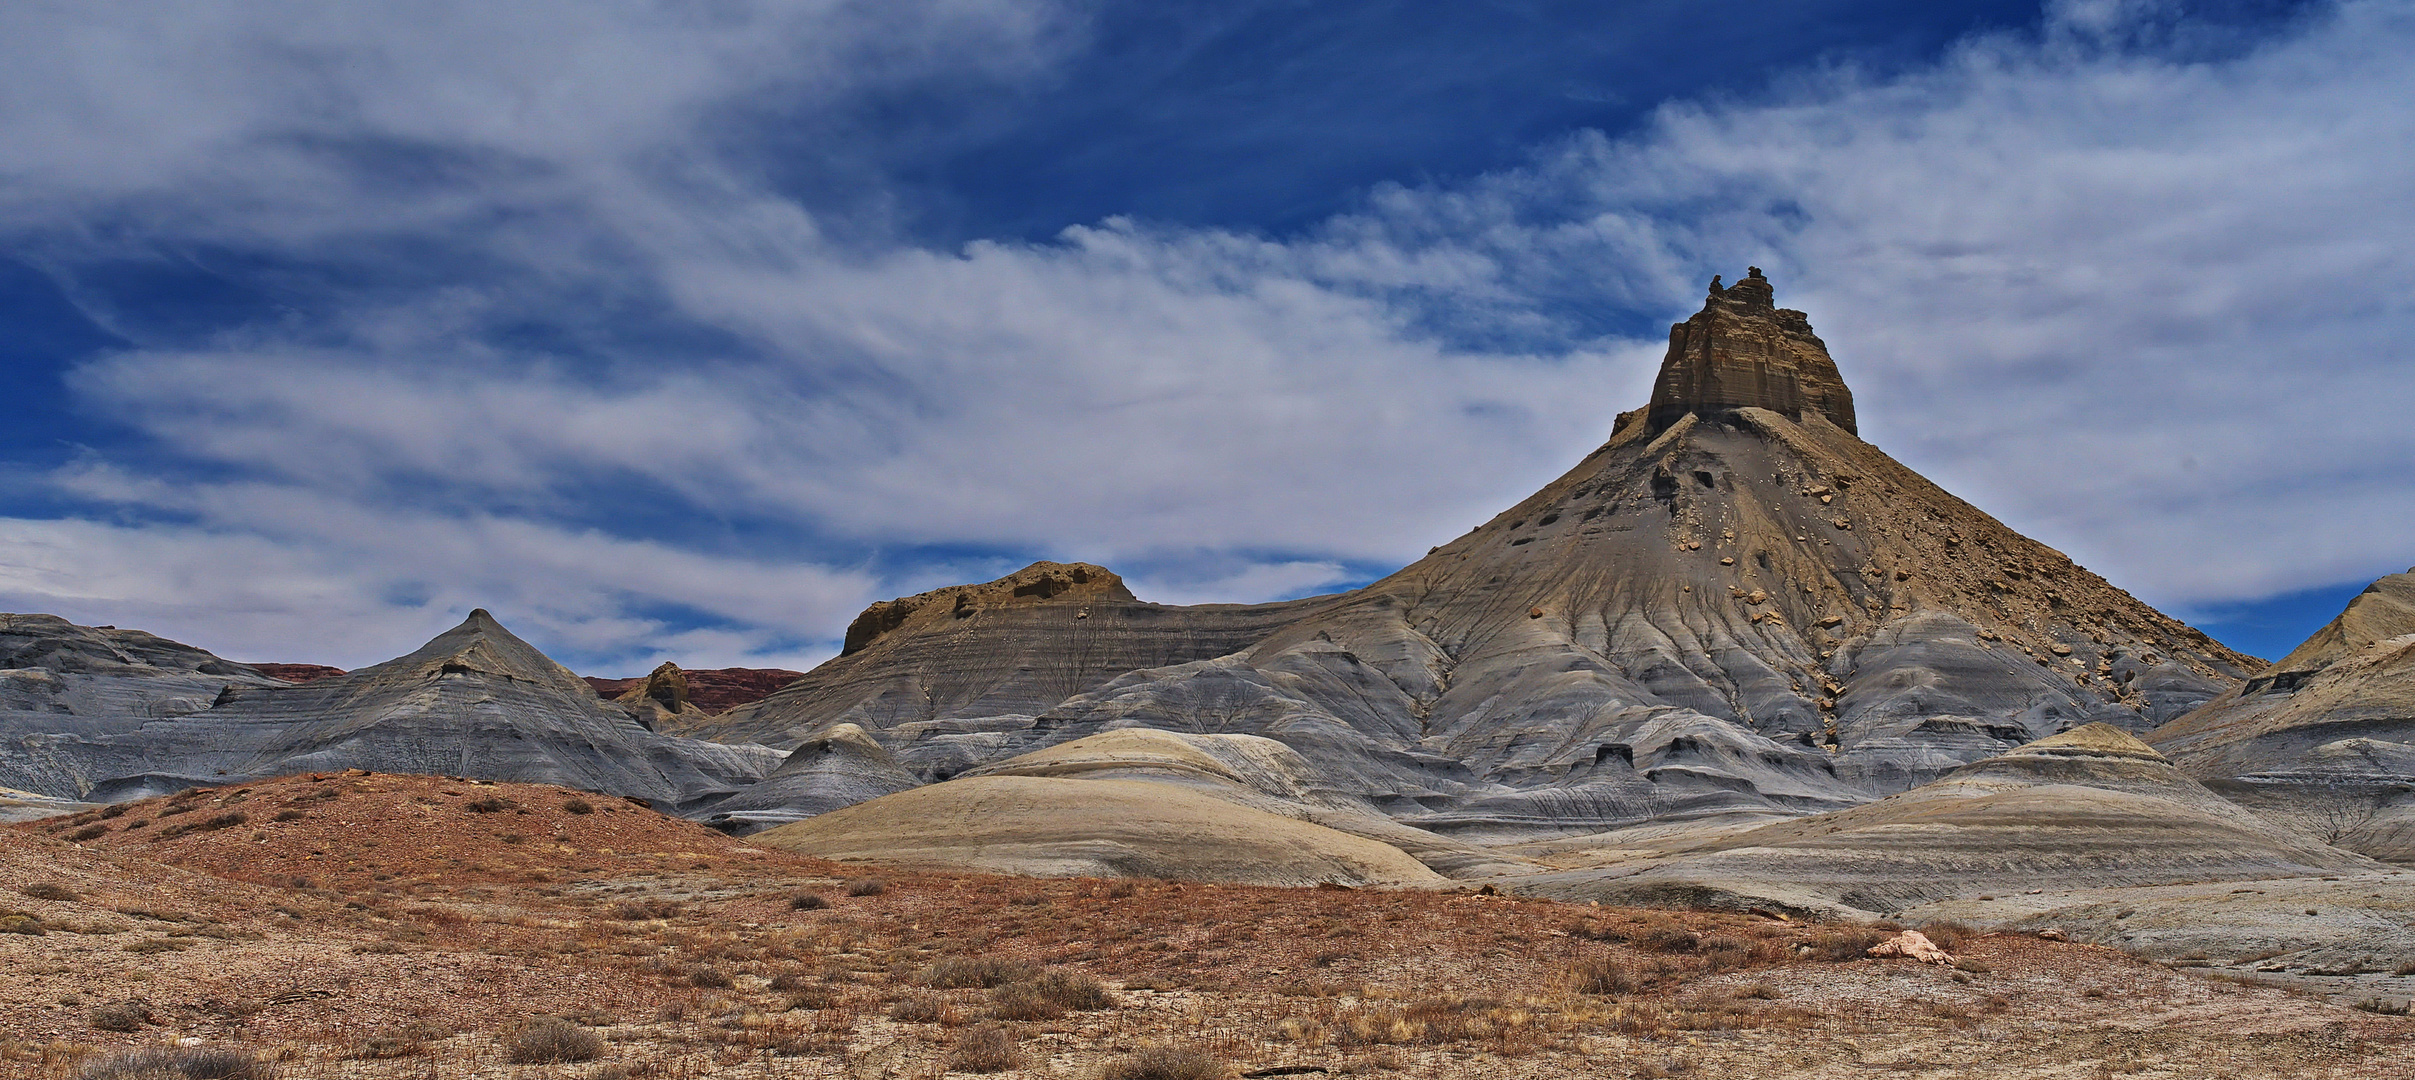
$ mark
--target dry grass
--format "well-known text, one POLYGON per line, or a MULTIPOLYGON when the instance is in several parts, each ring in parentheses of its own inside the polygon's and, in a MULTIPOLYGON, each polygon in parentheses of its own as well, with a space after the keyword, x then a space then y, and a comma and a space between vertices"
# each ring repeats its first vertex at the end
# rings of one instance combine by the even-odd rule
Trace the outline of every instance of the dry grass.
POLYGON ((296 1080, 390 1080, 492 1075, 537 1080, 712 1080, 763 1075, 936 1075, 992 1067, 1058 1077, 1223 1076, 1311 1066, 1331 1075, 1474 1078, 1579 1075, 1849 1075, 1871 1042, 1934 1047, 1920 1067, 1941 1075, 2073 1079, 2147 1038, 2157 1061, 2218 1061, 2234 1075, 2382 1076, 2415 1050, 2410 1021, 2202 979, 2082 946, 1924 926, 1970 965, 1963 971, 1862 957, 1886 930, 1734 913, 1624 910, 1455 893, 1292 889, 886 872, 876 893, 848 889, 863 870, 767 852, 602 796, 580 815, 558 788, 340 776, 216 791, 53 828, 39 837, 67 859, 169 857, 219 877, 114 878, 103 863, 33 861, 0 889, 69 880, 82 904, 55 912, 49 936, 1 939, 11 977, 0 984, 0 1076, 71 1080, 74 1067, 137 1043, 185 1037, 249 1044, 296 1080), (258 829, 111 833, 82 850, 53 839, 90 824, 140 820, 176 805, 168 825, 249 809, 258 829), (2091 1050, 2108 1026, 2148 1008, 2177 1019, 2121 1049, 2091 1050), (154 1003, 128 1032, 88 1030, 94 1005, 138 998, 154 1003), (541 1030, 610 1061, 534 1049, 541 1030), (516 809, 482 815, 456 809, 490 793, 516 809), (1186 1047, 1198 1073, 1125 1071, 1176 1067, 1175 1050, 1186 1047), (23 1034, 63 1021, 72 1033, 51 1043, 23 1034), (275 821, 277 806, 309 807, 306 819, 275 821))
POLYGON ((1100 1080, 1221 1080, 1232 1072, 1211 1054, 1195 1048, 1165 1046, 1148 1048, 1109 1063, 1099 1073, 1100 1080))
POLYGON ((75 1069, 71 1080, 274 1080, 274 1068, 247 1051, 231 1048, 170 1046, 146 1048, 90 1059, 75 1069))
POLYGON ((505 1058, 515 1064, 552 1064, 591 1061, 601 1055, 604 1044, 602 1038, 592 1031, 557 1017, 544 1016, 533 1018, 508 1035, 504 1041, 505 1058))
POLYGON ((991 1024, 968 1029, 959 1035, 947 1054, 946 1063, 949 1071, 974 1073, 993 1073, 1021 1068, 1024 1058, 1012 1033, 1002 1026, 991 1024))

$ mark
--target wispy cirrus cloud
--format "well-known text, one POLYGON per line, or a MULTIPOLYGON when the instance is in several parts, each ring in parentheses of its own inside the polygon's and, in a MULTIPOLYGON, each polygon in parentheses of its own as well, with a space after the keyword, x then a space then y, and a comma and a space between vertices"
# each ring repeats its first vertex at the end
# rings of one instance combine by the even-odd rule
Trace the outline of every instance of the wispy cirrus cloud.
POLYGON ((259 658, 376 660, 476 603, 522 619, 574 664, 809 662, 862 602, 1054 556, 1126 566, 1144 597, 1246 600, 1325 589, 1413 557, 1539 485, 1593 445, 1648 390, 1660 325, 1690 309, 1706 274, 1762 264, 1827 337, 1861 399, 1866 435, 1934 478, 2160 604, 2212 603, 2403 566, 2415 503, 2405 381, 2409 218, 2408 7, 2350 2, 2250 46, 2194 48, 2187 23, 2153 7, 2061 7, 2040 33, 1977 38, 1910 73, 1802 72, 1762 99, 1675 103, 1629 134, 1584 134, 1537 148, 1529 165, 1467 181, 1378 189, 1359 211, 1283 237, 1108 219, 1039 244, 1002 239, 935 251, 823 209, 774 180, 763 133, 813 131, 813 112, 874 86, 959 94, 1037 77, 1084 38, 1078 10, 971 2, 895 11, 851 4, 735 5, 706 20, 675 7, 578 6, 544 21, 445 7, 413 34, 326 14, 73 29, 120 68, 174 53, 126 84, 90 87, 91 59, 32 69, 59 86, 9 100, 71 116, 1 159, 0 223, 63 276, 126 258, 249 259, 279 268, 241 280, 294 301, 288 314, 171 336, 95 289, 88 306, 137 343, 73 374, 82 406, 142 434, 52 478, 84 512, 11 520, 0 536, 0 602, 146 626, 259 658))

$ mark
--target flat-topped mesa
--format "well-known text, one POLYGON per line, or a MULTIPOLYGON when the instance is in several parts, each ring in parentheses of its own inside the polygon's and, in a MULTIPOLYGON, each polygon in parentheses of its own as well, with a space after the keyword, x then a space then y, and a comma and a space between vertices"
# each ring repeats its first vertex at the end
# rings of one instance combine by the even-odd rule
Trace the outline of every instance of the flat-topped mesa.
POLYGON ((1816 414, 1848 432, 1857 433, 1852 397, 1822 341, 1814 334, 1803 311, 1775 308, 1773 289, 1758 267, 1751 267, 1746 279, 1726 288, 1714 276, 1702 311, 1672 328, 1669 347, 1655 384, 1648 415, 1649 431, 1658 435, 1691 413, 1707 418, 1747 407, 1769 409, 1800 421, 1816 414))

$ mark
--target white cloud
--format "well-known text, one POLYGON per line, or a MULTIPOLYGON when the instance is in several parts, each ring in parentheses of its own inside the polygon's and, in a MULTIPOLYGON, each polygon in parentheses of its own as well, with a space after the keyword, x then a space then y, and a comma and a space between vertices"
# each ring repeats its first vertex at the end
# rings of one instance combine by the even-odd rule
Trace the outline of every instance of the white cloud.
MULTIPOLYGON (((463 6, 391 41, 333 17, 78 29, 121 69, 199 41, 218 62, 268 55, 272 77, 245 81, 168 61, 112 87, 69 85, 14 99, 68 118, 0 152, 0 217, 68 246, 59 224, 133 213, 152 235, 249 241, 304 258, 423 234, 478 256, 475 280, 367 299, 333 319, 112 356, 75 377, 91 406, 140 427, 199 472, 86 462, 59 482, 130 513, 125 523, 15 521, 0 539, 0 600, 75 612, 133 612, 250 658, 386 656, 425 635, 429 611, 520 604, 549 641, 578 655, 654 657, 657 644, 761 663, 799 638, 830 638, 863 599, 932 586, 911 564, 877 583, 820 543, 968 548, 1153 566, 1195 552, 1202 570, 1152 569, 1144 596, 1243 600, 1327 587, 1346 565, 1404 560, 1476 523, 1569 465, 1646 395, 1659 342, 1600 340, 1572 328, 1589 308, 1685 311, 1708 273, 1770 267, 1784 303, 1811 311, 1858 393, 1866 436, 1964 496, 2161 604, 2208 603, 2403 567, 2415 508, 2405 241, 2415 217, 2406 4, 2352 3, 2293 37, 2229 57, 2188 59, 2105 46, 2152 7, 2073 5, 2041 40, 1982 39, 1909 76, 1807 75, 1775 102, 1677 105, 1632 139, 1582 137, 1539 153, 1533 167, 1450 187, 1376 191, 1366 210, 1289 241, 1107 221, 1047 244, 981 243, 956 252, 847 246, 724 151, 714 120, 758 94, 794 103, 981 57, 985 79, 1038 70, 1079 28, 1037 5, 925 5, 948 16, 905 46, 872 6, 734 6, 734 21, 692 26, 647 6, 568 6, 558 28, 463 6), (634 296, 734 344, 674 365, 600 337, 576 358, 513 344, 495 328, 529 311, 567 323, 634 296), (597 489, 666 491, 668 515, 772 521, 800 538, 776 553, 717 554, 678 529, 596 515, 597 489), (460 171, 385 199, 303 134, 410 142, 460 171), (667 604, 707 612, 703 628, 642 614, 667 604), (488 44, 456 58, 441 48, 475 28, 488 44)), ((75 71, 43 60, 12 88, 75 71)))

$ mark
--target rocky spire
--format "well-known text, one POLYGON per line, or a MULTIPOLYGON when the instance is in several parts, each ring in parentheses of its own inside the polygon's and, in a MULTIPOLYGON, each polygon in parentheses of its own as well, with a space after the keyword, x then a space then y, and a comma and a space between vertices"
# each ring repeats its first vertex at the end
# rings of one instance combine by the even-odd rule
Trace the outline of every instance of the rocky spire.
POLYGON ((1824 345, 1812 331, 1804 312, 1774 307, 1774 291, 1759 267, 1750 267, 1746 278, 1724 288, 1714 276, 1702 311, 1672 328, 1669 347, 1655 385, 1647 422, 1655 435, 1690 414, 1708 417, 1747 407, 1766 408, 1802 422, 1818 415, 1848 432, 1857 432, 1852 399, 1824 345))

